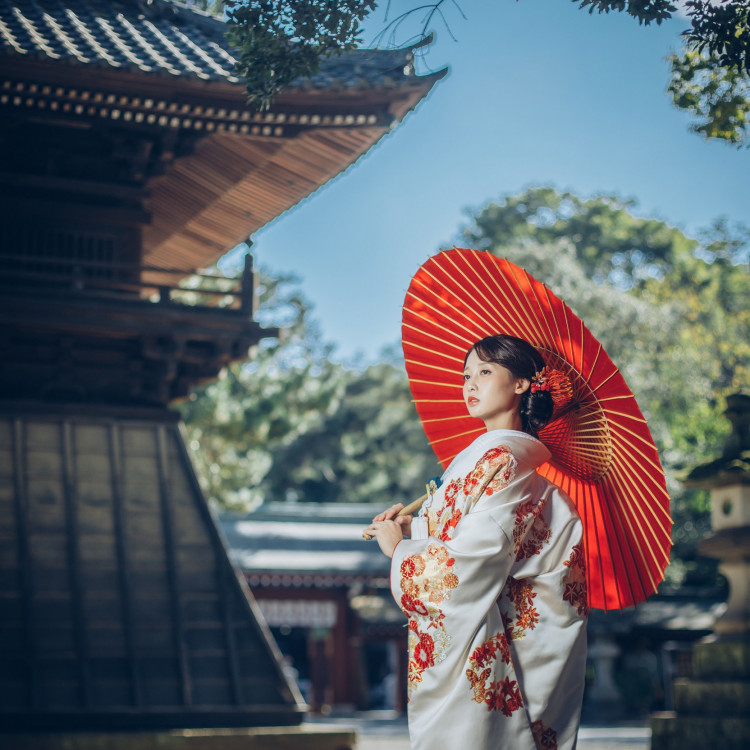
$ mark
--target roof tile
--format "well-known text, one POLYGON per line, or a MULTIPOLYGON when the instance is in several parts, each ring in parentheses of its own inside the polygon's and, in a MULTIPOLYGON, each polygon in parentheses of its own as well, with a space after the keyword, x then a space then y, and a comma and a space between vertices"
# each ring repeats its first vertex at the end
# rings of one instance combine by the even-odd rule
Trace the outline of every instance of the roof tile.
MULTIPOLYGON (((0 0, 0 54, 46 58, 77 64, 138 70, 204 80, 222 80, 233 83, 241 82, 234 72, 235 59, 225 36, 226 24, 205 13, 174 0, 83 0, 0 0)), ((362 89, 403 85, 415 81, 412 49, 393 50, 357 50, 323 60, 320 71, 309 79, 296 79, 289 88, 320 89, 362 89)))

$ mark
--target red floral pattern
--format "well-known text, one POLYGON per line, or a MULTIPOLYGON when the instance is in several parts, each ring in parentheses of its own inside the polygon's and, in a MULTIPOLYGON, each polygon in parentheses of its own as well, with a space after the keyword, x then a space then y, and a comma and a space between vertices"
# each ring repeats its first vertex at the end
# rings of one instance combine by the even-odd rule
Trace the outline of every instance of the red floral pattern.
POLYGON ((469 474, 463 478, 454 479, 446 485, 443 495, 443 504, 436 508, 429 507, 426 512, 429 535, 444 541, 451 540, 460 521, 470 504, 475 503, 482 494, 491 495, 507 486, 515 477, 517 463, 508 446, 502 445, 486 451, 469 474))
POLYGON ((430 543, 422 553, 412 555, 404 559, 400 566, 402 595, 400 603, 402 609, 409 618, 409 641, 408 686, 410 694, 422 681, 424 671, 444 660, 450 637, 443 626, 444 614, 439 605, 445 600, 450 598, 450 592, 458 586, 459 579, 452 569, 455 562, 444 545, 430 543))
POLYGON ((588 613, 586 579, 586 564, 583 543, 580 542, 574 546, 569 559, 563 563, 569 568, 564 583, 563 599, 576 609, 579 615, 588 613))
POLYGON ((480 496, 477 491, 484 488, 484 494, 491 495, 509 485, 515 478, 517 466, 517 462, 511 451, 510 447, 506 445, 500 445, 485 452, 479 460, 470 474, 464 479, 463 490, 466 497, 473 503, 477 502, 480 496))
POLYGON ((506 590, 501 597, 500 604, 506 631, 506 635, 509 640, 523 638, 527 632, 534 629, 539 621, 539 614, 535 607, 533 601, 537 595, 530 582, 513 578, 509 575, 506 586, 506 590))
POLYGON ((539 720, 531 723, 531 728, 533 737, 537 746, 538 750, 557 750, 557 734, 555 730, 549 727, 546 727, 542 721, 539 720))
POLYGON ((517 506, 513 534, 514 549, 516 553, 516 559, 520 560, 540 553, 543 545, 551 538, 551 531, 542 516, 544 504, 541 500, 533 498, 517 506))
POLYGON ((472 700, 478 703, 485 703, 489 711, 500 710, 504 715, 509 716, 524 704, 516 681, 507 677, 501 681, 488 681, 493 674, 498 659, 504 663, 510 663, 510 651, 505 633, 498 633, 488 639, 474 650, 469 659, 470 668, 465 671, 474 694, 472 700))
POLYGON ((540 554, 544 544, 548 542, 552 533, 541 513, 541 504, 537 513, 526 536, 517 551, 516 560, 520 560, 540 554))

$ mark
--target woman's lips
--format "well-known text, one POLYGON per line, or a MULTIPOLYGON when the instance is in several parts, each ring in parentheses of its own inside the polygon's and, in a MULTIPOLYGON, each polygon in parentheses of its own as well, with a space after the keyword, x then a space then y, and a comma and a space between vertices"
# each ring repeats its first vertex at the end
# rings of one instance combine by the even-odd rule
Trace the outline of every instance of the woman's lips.
POLYGON ((479 399, 475 397, 471 396, 467 400, 468 405, 473 405, 479 403, 479 399))

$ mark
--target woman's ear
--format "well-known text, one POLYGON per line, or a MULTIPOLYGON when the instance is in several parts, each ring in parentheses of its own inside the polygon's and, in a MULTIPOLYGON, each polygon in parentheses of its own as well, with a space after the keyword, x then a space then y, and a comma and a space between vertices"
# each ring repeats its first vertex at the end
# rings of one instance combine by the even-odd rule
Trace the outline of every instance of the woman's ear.
POLYGON ((516 380, 514 392, 519 395, 525 393, 529 389, 531 381, 528 379, 524 378, 516 380))

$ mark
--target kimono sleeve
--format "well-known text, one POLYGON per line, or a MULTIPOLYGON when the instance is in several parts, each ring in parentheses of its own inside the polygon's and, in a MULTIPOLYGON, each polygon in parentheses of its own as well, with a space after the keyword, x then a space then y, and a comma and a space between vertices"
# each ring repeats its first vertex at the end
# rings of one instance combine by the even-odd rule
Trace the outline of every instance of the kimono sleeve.
POLYGON ((394 551, 391 568, 391 588, 395 601, 409 618, 418 620, 426 628, 433 628, 439 631, 452 630, 452 621, 465 622, 469 612, 486 613, 498 598, 515 560, 512 542, 497 522, 492 512, 486 511, 466 515, 453 539, 444 541, 434 537, 400 542, 394 551))
POLYGON ((464 606, 485 613, 498 597, 515 559, 513 543, 503 527, 512 528, 509 505, 520 483, 516 480, 517 462, 509 445, 498 445, 485 452, 466 476, 452 479, 445 486, 442 505, 436 511, 432 520, 433 536, 401 541, 395 549, 391 569, 391 589, 396 602, 408 617, 429 620, 419 624, 434 628, 452 619, 453 614, 464 606))

